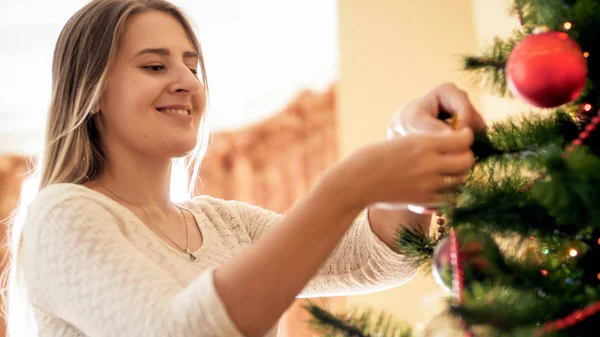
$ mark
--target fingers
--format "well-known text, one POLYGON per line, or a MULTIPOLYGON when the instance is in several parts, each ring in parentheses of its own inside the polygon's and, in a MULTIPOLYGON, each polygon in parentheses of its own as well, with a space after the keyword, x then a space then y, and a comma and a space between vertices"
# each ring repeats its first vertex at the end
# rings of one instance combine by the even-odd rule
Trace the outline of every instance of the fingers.
POLYGON ((428 98, 433 99, 438 105, 437 109, 457 116, 458 124, 455 128, 459 129, 469 127, 475 130, 483 130, 486 126, 484 121, 480 114, 475 109, 470 101, 466 92, 460 89, 455 85, 451 83, 447 83, 439 86, 431 91, 428 98))
POLYGON ((418 98, 411 101, 395 113, 390 121, 388 128, 388 138, 392 138, 398 136, 406 136, 415 133, 436 133, 453 130, 451 126, 437 118, 439 110, 437 102, 432 103, 431 99, 418 98))
POLYGON ((458 175, 441 175, 435 180, 434 185, 435 190, 442 194, 447 193, 453 193, 457 192, 460 188, 466 181, 467 177, 463 173, 458 175))
POLYGON ((473 131, 469 128, 464 128, 456 132, 434 135, 430 135, 428 145, 440 155, 435 159, 435 163, 438 172, 442 175, 460 175, 466 173, 474 167, 475 163, 474 155, 471 149, 474 139, 473 131))
POLYGON ((452 126, 445 122, 436 118, 423 118, 414 122, 415 128, 422 132, 429 132, 436 133, 449 132, 453 130, 452 126))
POLYGON ((476 112, 475 113, 472 117, 470 125, 466 125, 477 131, 481 131, 486 130, 487 126, 484 120, 480 114, 476 112))
POLYGON ((442 175, 459 175, 464 174, 472 169, 473 169, 475 162, 473 153, 469 151, 459 153, 449 154, 442 155, 436 162, 437 171, 442 175))
POLYGON ((470 150, 474 140, 474 132, 469 128, 464 128, 457 131, 437 134, 433 134, 424 136, 424 141, 438 152, 444 154, 462 152, 470 150))

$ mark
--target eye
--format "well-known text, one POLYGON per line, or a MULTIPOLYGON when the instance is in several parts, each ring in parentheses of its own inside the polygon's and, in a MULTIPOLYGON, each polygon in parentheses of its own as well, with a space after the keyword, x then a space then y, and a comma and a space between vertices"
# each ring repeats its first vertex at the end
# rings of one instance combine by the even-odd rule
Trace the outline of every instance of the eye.
POLYGON ((198 74, 198 70, 196 69, 190 69, 190 70, 193 74, 197 76, 198 74))
POLYGON ((165 67, 162 65, 150 65, 148 66, 143 66, 142 68, 147 70, 155 72, 159 72, 165 70, 165 67))

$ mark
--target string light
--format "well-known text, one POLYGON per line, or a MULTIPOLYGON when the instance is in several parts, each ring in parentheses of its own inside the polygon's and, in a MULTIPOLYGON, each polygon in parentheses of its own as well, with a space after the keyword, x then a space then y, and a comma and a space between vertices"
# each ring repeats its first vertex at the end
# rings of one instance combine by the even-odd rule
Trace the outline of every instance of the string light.
POLYGON ((592 105, 588 103, 586 103, 585 105, 584 103, 583 110, 587 112, 591 111, 592 107, 592 105))
POLYGON ((598 280, 600 280, 600 272, 597 276, 598 280))
POLYGON ((570 30, 572 26, 572 23, 568 22, 566 22, 563 24, 563 28, 566 30, 570 30))
POLYGON ((583 55, 584 58, 588 58, 589 56, 589 52, 584 52, 583 55))
POLYGON ((541 274, 544 276, 547 276, 548 275, 548 271, 546 270, 541 270, 541 274))
POLYGON ((576 257, 578 255, 578 251, 576 249, 572 248, 570 248, 569 251, 569 256, 574 257, 576 257))

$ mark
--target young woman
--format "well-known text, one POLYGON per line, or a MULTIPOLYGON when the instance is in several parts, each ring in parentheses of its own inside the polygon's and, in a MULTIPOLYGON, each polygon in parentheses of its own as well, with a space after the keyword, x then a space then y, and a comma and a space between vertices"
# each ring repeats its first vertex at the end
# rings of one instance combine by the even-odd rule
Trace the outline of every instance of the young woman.
POLYGON ((285 217, 248 204, 201 196, 180 204, 171 203, 169 183, 173 158, 201 158, 208 134, 203 127, 206 92, 206 80, 200 45, 183 13, 164 0, 93 0, 73 16, 61 32, 54 55, 52 100, 49 113, 45 151, 39 165, 40 189, 27 211, 22 228, 13 228, 12 264, 9 294, 9 330, 17 337, 26 313, 32 312, 38 336, 181 336, 274 336, 276 322, 296 297, 338 295, 378 290, 402 284, 415 273, 392 247, 398 224, 407 223, 415 215, 405 211, 370 209, 366 216, 355 220, 362 211, 377 202, 440 203, 446 190, 460 183, 462 174, 473 166, 471 127, 449 132, 413 132, 448 128, 435 119, 441 108, 459 116, 464 126, 480 127, 483 123, 462 91, 451 85, 442 85, 399 111, 393 120, 398 137, 366 146, 333 167, 285 217))

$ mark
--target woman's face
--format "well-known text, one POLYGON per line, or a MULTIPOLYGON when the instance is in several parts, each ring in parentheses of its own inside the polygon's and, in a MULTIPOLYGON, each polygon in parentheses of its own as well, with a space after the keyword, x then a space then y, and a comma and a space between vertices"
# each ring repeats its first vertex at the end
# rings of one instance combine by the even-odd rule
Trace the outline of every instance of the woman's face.
POLYGON ((169 158, 181 157, 193 150, 197 142, 199 125, 205 107, 206 99, 204 88, 197 75, 199 58, 182 25, 173 17, 166 13, 155 11, 150 11, 130 17, 116 55, 115 61, 109 72, 106 88, 99 102, 100 117, 97 121, 103 144, 109 157, 135 153, 150 157, 169 158))

